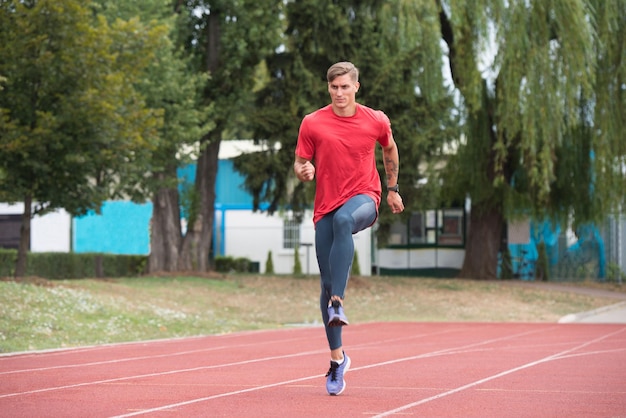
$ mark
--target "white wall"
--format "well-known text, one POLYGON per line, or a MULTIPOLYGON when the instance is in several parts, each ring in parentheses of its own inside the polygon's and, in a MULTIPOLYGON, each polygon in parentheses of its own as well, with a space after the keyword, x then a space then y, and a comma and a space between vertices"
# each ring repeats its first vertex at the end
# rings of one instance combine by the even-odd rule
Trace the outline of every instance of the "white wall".
POLYGON ((403 270, 408 269, 419 269, 448 268, 461 269, 463 262, 465 252, 463 248, 456 249, 446 248, 401 249, 384 248, 378 250, 377 255, 379 268, 395 269, 403 270))
MULTIPOLYGON (((64 210, 57 210, 57 211, 33 218, 31 224, 31 252, 70 252, 71 219, 70 215, 64 210)), ((23 203, 10 205, 5 203, 0 203, 0 214, 23 214, 24 210, 23 203)))
MULTIPOLYGON (((225 214, 225 255, 233 257, 244 257, 259 263, 261 272, 265 272, 265 265, 270 249, 272 253, 272 258, 275 274, 289 274, 293 272, 294 258, 294 249, 283 249, 283 218, 278 215, 270 216, 264 213, 257 213, 247 210, 227 210, 225 214)), ((360 271, 362 275, 371 275, 371 232, 369 228, 354 235, 355 249, 358 253, 360 271)), ((303 273, 315 275, 319 273, 314 245, 308 248, 308 263, 307 259, 307 247, 303 246, 298 250, 303 273)), ((300 242, 314 244, 315 231, 310 214, 306 214, 300 232, 300 242)))
POLYGON ((13 204, 13 205, 5 203, 0 203, 0 214, 16 215, 20 214, 19 215, 23 214, 23 210, 24 206, 23 204, 13 204))

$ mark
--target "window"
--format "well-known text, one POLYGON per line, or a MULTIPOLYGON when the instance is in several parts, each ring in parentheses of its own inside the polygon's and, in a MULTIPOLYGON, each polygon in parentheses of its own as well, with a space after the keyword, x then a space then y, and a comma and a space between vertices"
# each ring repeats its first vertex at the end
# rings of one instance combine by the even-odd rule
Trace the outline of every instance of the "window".
POLYGON ((15 249, 19 248, 20 238, 20 231, 22 219, 22 215, 0 215, 0 248, 15 249))
POLYGON ((412 214, 409 220, 409 244, 436 244, 436 236, 437 220, 436 216, 437 212, 433 210, 422 212, 416 212, 412 214))
POLYGON ((288 249, 294 249, 300 245, 300 223, 295 220, 291 219, 285 219, 283 226, 283 248, 288 249))
POLYGON ((425 223, 424 216, 423 212, 417 212, 412 214, 409 220, 409 240, 411 244, 422 244, 426 243, 425 223))
POLYGON ((411 216, 406 223, 401 222, 397 222, 391 225, 389 241, 389 245, 394 246, 435 246, 439 245, 444 246, 464 246, 464 228, 465 214, 463 209, 457 208, 448 208, 446 209, 421 211, 412 213, 411 216))
POLYGON ((441 232, 438 239, 439 244, 446 245, 463 245, 463 211, 460 209, 445 209, 440 212, 442 220, 441 223, 441 232))

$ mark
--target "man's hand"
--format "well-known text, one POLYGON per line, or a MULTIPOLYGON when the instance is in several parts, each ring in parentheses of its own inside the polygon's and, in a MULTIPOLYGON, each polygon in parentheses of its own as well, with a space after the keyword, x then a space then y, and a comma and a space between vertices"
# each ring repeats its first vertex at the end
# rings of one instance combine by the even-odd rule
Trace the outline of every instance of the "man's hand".
POLYGON ((387 195, 387 202, 393 214, 398 214, 404 211, 404 205, 401 197, 399 193, 393 191, 389 191, 387 195))
POLYGON ((315 167, 310 161, 302 159, 298 157, 294 165, 294 171, 299 180, 305 182, 314 180, 315 175, 315 167))

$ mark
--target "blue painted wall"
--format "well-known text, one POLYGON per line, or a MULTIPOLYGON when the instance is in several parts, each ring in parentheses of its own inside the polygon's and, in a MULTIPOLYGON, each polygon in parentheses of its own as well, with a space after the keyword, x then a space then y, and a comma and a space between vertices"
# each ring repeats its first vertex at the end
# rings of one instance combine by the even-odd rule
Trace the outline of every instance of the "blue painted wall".
POLYGON ((100 215, 93 213, 73 219, 73 250, 80 253, 93 252, 120 254, 134 254, 145 255, 149 254, 149 224, 152 214, 152 203, 139 204, 125 201, 107 201, 102 207, 100 215))
MULTIPOLYGON (((248 192, 243 189, 243 185, 245 177, 235 171, 232 160, 219 160, 218 165, 218 170, 215 187, 216 195, 216 205, 244 207, 251 209, 253 201, 252 197, 248 192)), ((194 184, 196 171, 196 164, 190 164, 178 170, 178 176, 181 181, 179 190, 182 194, 186 189, 194 184)))
MULTIPOLYGON (((93 252, 146 255, 150 252, 149 237, 149 225, 152 214, 152 203, 138 204, 126 201, 108 201, 102 206, 102 214, 90 213, 82 217, 73 219, 73 235, 72 239, 73 251, 80 253, 93 252)), ((216 200, 215 207, 224 210, 229 208, 246 209, 252 209, 252 196, 242 188, 244 177, 235 171, 231 160, 218 160, 218 173, 216 181, 216 200)), ((192 187, 195 180, 196 164, 190 164, 178 170, 178 175, 181 180, 180 190, 182 194, 187 188, 192 187)), ((215 252, 221 254, 220 249, 215 252)))

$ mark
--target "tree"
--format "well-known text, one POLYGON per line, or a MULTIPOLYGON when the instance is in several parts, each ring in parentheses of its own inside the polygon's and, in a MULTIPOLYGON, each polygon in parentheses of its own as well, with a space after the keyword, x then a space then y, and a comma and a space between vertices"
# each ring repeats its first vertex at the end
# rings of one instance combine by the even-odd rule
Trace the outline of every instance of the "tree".
POLYGON ((176 10, 180 15, 179 39, 194 63, 196 72, 209 73, 210 78, 202 94, 202 104, 214 106, 215 112, 212 116, 213 128, 205 131, 199 139, 199 149, 193 201, 195 205, 190 210, 191 216, 188 223, 188 228, 183 240, 180 265, 185 270, 204 271, 208 269, 214 215, 215 187, 219 147, 223 139, 235 138, 242 133, 242 117, 249 105, 256 80, 257 67, 267 55, 279 46, 280 11, 283 3, 279 0, 247 0, 236 2, 225 0, 213 1, 193 0, 185 2, 177 1, 176 10))
POLYGON ((153 203, 153 209, 150 232, 150 253, 147 267, 150 272, 167 271, 179 271, 183 236, 181 225, 181 207, 185 215, 192 218, 194 213, 180 195, 177 169, 192 160, 192 151, 202 134, 211 128, 212 111, 210 106, 203 106, 200 102, 200 94, 206 82, 206 74, 195 70, 180 47, 176 45, 176 26, 178 19, 170 0, 145 0, 122 3, 115 1, 99 0, 100 12, 110 20, 139 18, 143 25, 164 25, 169 29, 155 54, 155 58, 146 69, 145 76, 135 85, 145 98, 146 106, 163 112, 163 126, 158 130, 159 142, 151 155, 149 172, 140 179, 153 203))
POLYGON ((438 2, 442 38, 447 44, 450 69, 455 87, 462 97, 466 141, 459 143, 459 151, 451 160, 445 175, 445 195, 459 200, 468 194, 471 200, 470 230, 461 275, 467 278, 496 279, 497 257, 506 220, 524 215, 577 224, 599 219, 621 203, 624 195, 624 145, 618 130, 624 120, 624 35, 626 28, 626 4, 618 1, 488 1, 478 2, 438 2), (480 60, 491 59, 486 66, 480 60))
POLYGON ((0 192, 2 201, 25 203, 15 276, 20 278, 25 272, 27 251, 29 247, 31 218, 62 207, 73 215, 80 215, 92 209, 98 210, 102 201, 111 197, 132 196, 135 190, 132 180, 138 178, 156 139, 155 134, 160 122, 159 114, 147 108, 132 84, 153 58, 154 47, 160 38, 163 27, 144 28, 133 21, 118 21, 110 25, 103 19, 95 19, 88 2, 72 0, 41 0, 33 2, 5 1, 0 4, 0 42, 3 46, 1 51, 0 72, 6 79, 0 97, 0 170, 3 174, 0 192))
MULTIPOLYGON (((245 186, 254 196, 255 209, 260 209, 260 203, 267 202, 269 214, 288 206, 301 220, 305 209, 312 203, 314 184, 296 182, 292 168, 299 125, 304 115, 329 103, 325 74, 328 67, 335 62, 345 60, 353 61, 361 73, 361 86, 357 98, 359 102, 384 111, 389 115, 400 152, 400 186, 406 206, 405 219, 413 211, 438 204, 438 196, 429 189, 419 189, 414 186, 426 173, 420 170, 420 163, 438 161, 442 156, 442 146, 457 135, 451 97, 444 84, 440 62, 426 58, 439 53, 439 35, 433 36, 432 21, 422 21, 423 9, 429 7, 422 2, 402 1, 349 1, 343 2, 307 0, 287 3, 288 26, 285 33, 285 48, 266 61, 270 80, 258 94, 255 112, 251 116, 255 138, 267 143, 266 151, 260 153, 243 155, 235 159, 235 168, 246 176, 245 186)), ((390 224, 403 217, 393 216, 382 204, 377 235, 381 243, 390 224)), ((379 151, 379 173, 384 180, 382 156, 379 151)))

